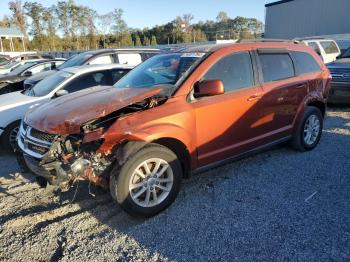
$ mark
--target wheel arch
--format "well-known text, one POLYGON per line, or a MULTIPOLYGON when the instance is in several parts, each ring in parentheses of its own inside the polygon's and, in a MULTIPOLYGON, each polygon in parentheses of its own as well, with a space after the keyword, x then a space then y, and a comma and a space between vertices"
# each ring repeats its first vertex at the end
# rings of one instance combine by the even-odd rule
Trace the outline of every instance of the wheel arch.
POLYGON ((137 152, 146 146, 150 144, 157 144, 165 147, 174 152, 178 158, 181 164, 183 171, 183 177, 186 178, 190 177, 191 169, 191 156, 185 144, 176 138, 171 138, 166 137, 162 138, 159 138, 152 141, 145 142, 143 141, 132 141, 134 140, 125 141, 116 149, 116 153, 117 159, 119 166, 123 165, 129 158, 129 157, 137 152))
POLYGON ((172 151, 176 154, 181 164, 183 171, 184 178, 189 178, 191 173, 191 156, 185 144, 179 140, 175 138, 169 138, 165 137, 167 138, 160 138, 153 141, 152 142, 152 143, 161 145, 166 147, 172 151))
POLYGON ((326 104, 324 102, 317 100, 313 100, 315 101, 311 101, 306 104, 306 106, 312 106, 318 108, 321 112, 323 117, 325 117, 326 111, 326 104))

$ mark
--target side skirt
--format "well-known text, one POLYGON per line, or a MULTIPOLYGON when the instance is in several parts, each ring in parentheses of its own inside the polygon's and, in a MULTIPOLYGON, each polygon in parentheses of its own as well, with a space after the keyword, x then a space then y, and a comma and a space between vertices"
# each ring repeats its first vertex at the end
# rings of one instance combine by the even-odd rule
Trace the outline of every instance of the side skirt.
POLYGON ((222 166, 228 163, 239 160, 266 150, 271 148, 279 144, 289 141, 292 137, 293 136, 289 136, 282 138, 267 144, 260 146, 256 148, 228 158, 223 160, 218 161, 204 166, 197 169, 193 171, 193 174, 196 174, 204 172, 217 167, 222 166))

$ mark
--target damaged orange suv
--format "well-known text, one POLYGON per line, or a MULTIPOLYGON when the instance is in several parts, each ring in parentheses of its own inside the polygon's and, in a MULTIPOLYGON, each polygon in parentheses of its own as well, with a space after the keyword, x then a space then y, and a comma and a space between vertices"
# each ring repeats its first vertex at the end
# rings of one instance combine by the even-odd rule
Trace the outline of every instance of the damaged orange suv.
POLYGON ((114 87, 92 88, 58 98, 29 112, 22 123, 18 137, 18 144, 24 155, 25 162, 31 171, 52 184, 62 188, 68 187, 78 180, 84 179, 109 189, 116 202, 132 216, 152 216, 168 207, 176 198, 183 178, 188 178, 193 171, 202 170, 282 142, 290 140, 294 148, 304 151, 314 149, 320 140, 330 81, 330 73, 315 52, 303 44, 288 42, 269 42, 265 41, 224 45, 200 46, 155 56, 140 65, 119 81, 114 87))

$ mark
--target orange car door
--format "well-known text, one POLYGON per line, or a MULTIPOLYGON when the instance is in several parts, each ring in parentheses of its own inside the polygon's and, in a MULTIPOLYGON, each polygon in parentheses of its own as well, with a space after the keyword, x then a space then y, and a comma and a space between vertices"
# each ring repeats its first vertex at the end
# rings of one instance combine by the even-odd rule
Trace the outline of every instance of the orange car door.
POLYGON ((220 95, 195 99, 192 103, 195 111, 196 121, 196 140, 198 159, 198 165, 203 166, 219 160, 221 160, 250 149, 254 143, 254 139, 260 135, 252 126, 259 120, 261 111, 259 101, 262 91, 260 86, 255 84, 254 73, 251 56, 249 52, 241 52, 237 53, 233 53, 218 60, 203 76, 200 81, 205 80, 220 80, 224 83, 225 93, 220 95))
POLYGON ((287 50, 283 51, 273 50, 259 50, 258 56, 261 67, 262 78, 264 94, 260 102, 263 107, 262 113, 265 120, 261 124, 259 128, 263 130, 270 139, 271 141, 288 136, 292 130, 293 122, 300 104, 301 104, 306 94, 308 87, 308 80, 301 77, 296 77, 295 69, 291 55, 287 50))

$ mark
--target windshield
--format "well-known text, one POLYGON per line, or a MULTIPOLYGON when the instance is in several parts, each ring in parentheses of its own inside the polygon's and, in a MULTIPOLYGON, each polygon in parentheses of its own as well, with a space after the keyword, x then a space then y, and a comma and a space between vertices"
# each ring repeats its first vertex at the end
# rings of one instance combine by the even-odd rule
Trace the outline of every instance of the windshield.
POLYGON ((53 91, 56 87, 62 83, 74 74, 63 71, 60 71, 44 79, 36 84, 32 89, 28 90, 27 89, 26 95, 39 97, 44 96, 48 94, 53 91))
POLYGON ((8 74, 11 75, 18 75, 20 74, 29 68, 36 64, 37 63, 26 63, 26 64, 16 67, 8 74))
POLYGON ((350 48, 348 48, 341 57, 344 58, 350 58, 350 48))
POLYGON ((142 64, 137 67, 129 73, 113 86, 119 88, 143 88, 150 87, 158 85, 175 85, 180 78, 190 69, 192 65, 204 55, 204 53, 197 53, 193 54, 187 53, 175 53, 171 54, 157 55, 149 59, 142 64))
POLYGON ((84 64, 87 60, 93 56, 92 54, 83 53, 76 55, 69 59, 57 68, 60 70, 70 67, 76 66, 80 66, 84 64))

